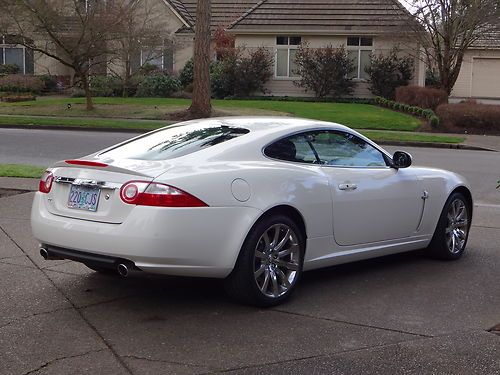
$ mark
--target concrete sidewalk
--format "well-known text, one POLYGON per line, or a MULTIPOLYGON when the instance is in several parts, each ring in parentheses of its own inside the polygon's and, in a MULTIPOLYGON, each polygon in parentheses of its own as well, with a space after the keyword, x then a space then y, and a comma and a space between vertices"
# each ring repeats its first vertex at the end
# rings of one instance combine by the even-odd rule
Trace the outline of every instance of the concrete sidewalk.
POLYGON ((500 136, 473 135, 467 135, 461 135, 466 137, 464 144, 467 145, 487 149, 494 150, 500 152, 500 136))

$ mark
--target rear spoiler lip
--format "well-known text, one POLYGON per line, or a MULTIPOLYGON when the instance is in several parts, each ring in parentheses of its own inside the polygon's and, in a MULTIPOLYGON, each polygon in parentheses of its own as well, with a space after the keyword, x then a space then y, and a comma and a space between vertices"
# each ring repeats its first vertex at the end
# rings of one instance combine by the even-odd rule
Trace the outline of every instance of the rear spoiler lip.
MULTIPOLYGON (((101 166, 85 165, 79 165, 71 163, 66 163, 66 161, 59 161, 50 167, 50 169, 55 168, 71 168, 88 169, 104 171, 108 172, 121 173, 131 175, 138 176, 150 179, 156 178, 157 176, 150 175, 137 171, 119 167, 108 164, 105 168, 101 166)), ((85 161, 91 161, 90 159, 85 161)))

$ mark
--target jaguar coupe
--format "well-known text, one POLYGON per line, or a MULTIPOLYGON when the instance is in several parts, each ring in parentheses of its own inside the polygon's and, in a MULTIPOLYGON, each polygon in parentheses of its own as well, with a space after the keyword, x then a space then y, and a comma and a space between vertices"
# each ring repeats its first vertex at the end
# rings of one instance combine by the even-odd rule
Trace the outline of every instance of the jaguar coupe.
POLYGON ((224 279, 226 292, 239 302, 260 306, 272 306, 285 301, 297 287, 302 272, 329 266, 423 248, 433 257, 452 260, 460 258, 466 247, 472 216, 473 203, 470 187, 463 177, 449 171, 411 166, 413 158, 407 153, 399 150, 392 155, 360 133, 342 125, 312 120, 275 117, 232 117, 189 121, 157 130, 81 158, 61 161, 48 168, 41 179, 32 207, 31 220, 33 234, 40 243, 40 254, 47 260, 68 259, 80 262, 98 272, 128 276, 134 273, 148 273, 224 279))

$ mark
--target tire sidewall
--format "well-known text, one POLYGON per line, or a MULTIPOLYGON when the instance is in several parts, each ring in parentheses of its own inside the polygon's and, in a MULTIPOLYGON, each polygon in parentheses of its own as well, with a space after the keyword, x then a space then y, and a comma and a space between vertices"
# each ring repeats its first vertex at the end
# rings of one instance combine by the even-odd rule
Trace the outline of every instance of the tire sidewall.
POLYGON ((470 203, 462 193, 458 192, 453 192, 448 198, 443 209, 437 226, 430 245, 431 254, 439 258, 455 260, 460 258, 465 251, 468 241, 470 231, 472 215, 472 208, 470 203), (445 231, 448 224, 448 220, 447 215, 452 202, 459 198, 466 206, 468 225, 464 245, 458 253, 453 253, 450 251, 446 242, 446 238, 445 231))
POLYGON ((285 215, 278 214, 264 218, 254 225, 244 242, 238 261, 239 270, 234 269, 238 272, 244 272, 248 280, 250 292, 259 306, 267 307, 276 305, 282 303, 289 298, 295 289, 301 278, 304 259, 305 245, 304 235, 295 222, 285 215), (259 240, 266 230, 270 227, 277 224, 284 224, 290 227, 296 235, 299 243, 300 255, 299 264, 299 268, 297 272, 297 276, 293 284, 284 295, 276 298, 269 297, 263 294, 260 290, 255 279, 254 274, 255 249, 259 240))

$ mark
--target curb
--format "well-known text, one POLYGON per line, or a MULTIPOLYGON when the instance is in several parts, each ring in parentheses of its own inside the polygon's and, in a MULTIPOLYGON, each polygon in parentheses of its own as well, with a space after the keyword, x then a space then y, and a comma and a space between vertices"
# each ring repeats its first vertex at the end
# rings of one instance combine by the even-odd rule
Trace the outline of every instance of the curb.
MULTIPOLYGON (((129 133, 134 134, 140 134, 152 131, 157 129, 138 129, 130 128, 126 129, 110 128, 100 127, 102 128, 94 128, 74 126, 34 125, 0 125, 0 129, 4 128, 7 129, 25 129, 48 130, 78 131, 99 132, 129 133)), ((468 150, 481 151, 498 152, 498 150, 482 147, 463 144, 431 143, 433 142, 403 141, 380 141, 376 144, 392 146, 413 147, 451 149, 468 150)), ((165 124, 167 127, 169 124, 165 124)))
POLYGON ((476 151, 480 151, 499 152, 496 150, 477 146, 473 146, 465 144, 458 144, 436 143, 427 142, 405 141, 380 141, 376 144, 392 146, 413 147, 437 148, 446 149, 471 150, 476 151))

